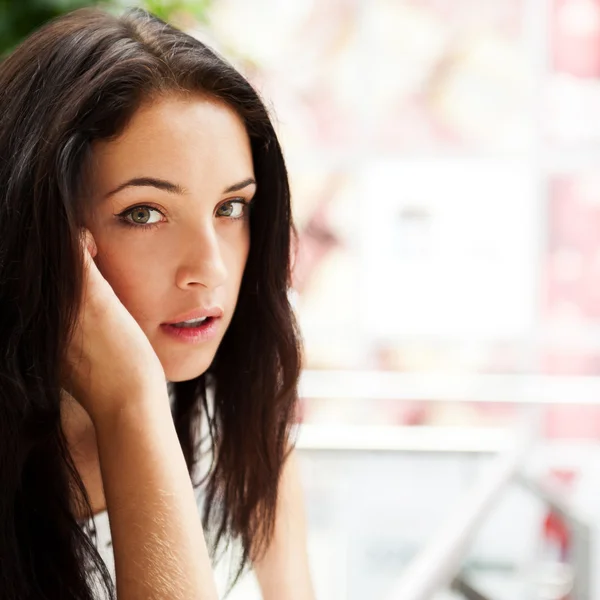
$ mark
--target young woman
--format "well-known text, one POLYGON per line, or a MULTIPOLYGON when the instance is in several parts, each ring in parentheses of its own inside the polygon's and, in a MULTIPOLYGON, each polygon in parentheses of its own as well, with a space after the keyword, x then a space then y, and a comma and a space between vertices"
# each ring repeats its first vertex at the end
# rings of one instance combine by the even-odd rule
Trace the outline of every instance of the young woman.
POLYGON ((138 9, 117 18, 92 8, 67 15, 36 32, 0 64, 0 587, 3 600, 78 599, 115 596, 109 564, 100 557, 90 525, 92 516, 109 518, 118 599, 216 599, 211 562, 224 540, 238 539, 242 549, 240 568, 253 563, 265 600, 312 600, 302 502, 291 437, 300 367, 299 337, 288 300, 292 223, 287 175, 281 149, 263 104, 245 78, 200 42, 138 9), (207 549, 194 491, 202 477, 203 523, 210 542, 207 549), (209 441, 210 454, 198 453, 200 434, 209 441))

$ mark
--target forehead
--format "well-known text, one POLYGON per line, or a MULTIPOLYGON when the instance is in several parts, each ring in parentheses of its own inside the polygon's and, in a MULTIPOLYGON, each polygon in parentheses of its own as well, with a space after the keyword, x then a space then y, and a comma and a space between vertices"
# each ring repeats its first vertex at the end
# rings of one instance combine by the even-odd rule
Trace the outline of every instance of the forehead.
POLYGON ((171 180, 188 189, 213 187, 221 189, 236 181, 253 175, 252 157, 249 138, 243 122, 235 111, 223 103, 210 99, 195 97, 164 97, 144 105, 136 112, 126 128, 119 137, 109 141, 101 140, 94 143, 92 153, 92 180, 96 191, 100 194, 114 188, 127 178, 149 176, 171 180))

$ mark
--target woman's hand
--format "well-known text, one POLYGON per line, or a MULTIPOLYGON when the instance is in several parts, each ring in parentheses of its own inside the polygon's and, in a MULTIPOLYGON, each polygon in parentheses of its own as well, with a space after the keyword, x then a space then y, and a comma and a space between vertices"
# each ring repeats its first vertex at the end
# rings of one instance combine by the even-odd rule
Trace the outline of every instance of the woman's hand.
POLYGON ((85 229, 81 241, 84 253, 83 293, 80 312, 68 348, 64 387, 88 412, 93 422, 119 411, 120 406, 128 397, 137 398, 145 396, 145 392, 166 387, 165 375, 161 364, 147 337, 135 320, 120 301, 109 284, 99 271, 93 260, 97 253, 95 242, 90 232, 85 229))

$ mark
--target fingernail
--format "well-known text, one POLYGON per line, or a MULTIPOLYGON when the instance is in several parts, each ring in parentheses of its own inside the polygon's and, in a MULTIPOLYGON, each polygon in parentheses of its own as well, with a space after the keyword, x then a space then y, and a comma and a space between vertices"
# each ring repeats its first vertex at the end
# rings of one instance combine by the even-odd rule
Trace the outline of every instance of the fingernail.
POLYGON ((97 247, 94 239, 90 231, 86 229, 85 231, 86 245, 93 259, 96 256, 97 252, 97 247))

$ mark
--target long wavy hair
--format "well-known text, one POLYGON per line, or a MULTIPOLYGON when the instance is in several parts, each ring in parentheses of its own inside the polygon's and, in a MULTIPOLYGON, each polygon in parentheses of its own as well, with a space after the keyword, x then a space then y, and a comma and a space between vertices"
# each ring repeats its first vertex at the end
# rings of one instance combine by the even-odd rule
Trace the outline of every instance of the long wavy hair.
POLYGON ((197 40, 138 8, 117 17, 97 9, 82 9, 54 21, 32 35, 0 64, 0 596, 5 600, 92 599, 95 593, 90 571, 111 596, 115 595, 109 574, 94 547, 85 524, 76 519, 76 508, 91 518, 91 505, 72 459, 60 424, 61 370, 70 333, 79 312, 82 283, 82 256, 78 241, 85 214, 83 187, 92 141, 117 137, 143 102, 168 93, 200 94, 226 103, 241 117, 249 134, 258 190, 250 217, 251 246, 235 313, 210 369, 197 379, 173 384, 173 417, 191 476, 198 462, 200 416, 205 415, 208 428, 201 436, 210 440, 212 464, 204 476, 206 491, 202 521, 213 533, 209 545, 214 557, 222 540, 240 540, 242 551, 237 574, 263 554, 273 536, 280 474, 291 446, 301 360, 300 338, 289 300, 291 246, 294 237, 287 172, 278 140, 267 112, 255 90, 231 65, 197 40), (209 387, 214 394, 214 403, 208 402, 209 387))

